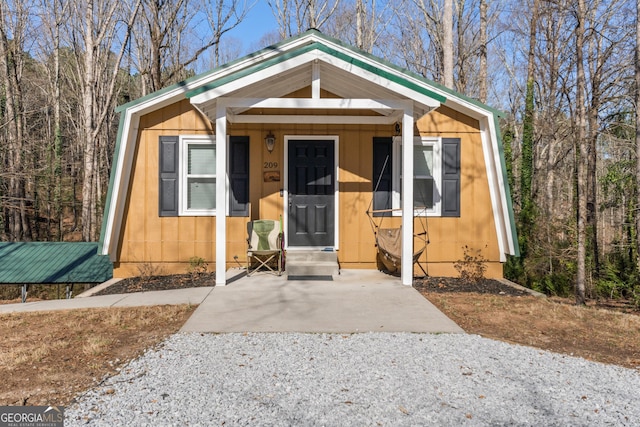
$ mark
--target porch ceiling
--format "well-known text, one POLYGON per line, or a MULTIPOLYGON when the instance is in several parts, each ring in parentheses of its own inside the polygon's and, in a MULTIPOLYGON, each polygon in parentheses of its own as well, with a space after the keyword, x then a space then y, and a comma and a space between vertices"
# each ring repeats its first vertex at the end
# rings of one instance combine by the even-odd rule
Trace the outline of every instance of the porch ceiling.
MULTIPOLYGON (((388 100, 403 103, 409 100, 405 95, 365 79, 358 75, 325 62, 316 60, 291 68, 223 94, 225 98, 275 99, 290 98, 292 94, 302 89, 310 88, 310 98, 320 98, 320 89, 316 93, 313 88, 314 80, 320 83, 318 88, 333 95, 323 99, 334 98, 360 100, 388 100)), ((401 120, 403 110, 390 108, 371 108, 368 112, 351 110, 351 115, 337 115, 338 111, 329 111, 321 115, 308 115, 296 108, 286 107, 279 107, 277 112, 272 108, 262 109, 259 114, 248 107, 230 106, 227 111, 229 122, 257 123, 261 122, 280 123, 306 122, 313 123, 384 123, 389 124, 401 120)), ((215 121, 218 101, 218 97, 201 101, 192 99, 192 103, 212 121, 215 121)), ((430 112, 435 107, 413 100, 413 112, 416 119, 430 112)))

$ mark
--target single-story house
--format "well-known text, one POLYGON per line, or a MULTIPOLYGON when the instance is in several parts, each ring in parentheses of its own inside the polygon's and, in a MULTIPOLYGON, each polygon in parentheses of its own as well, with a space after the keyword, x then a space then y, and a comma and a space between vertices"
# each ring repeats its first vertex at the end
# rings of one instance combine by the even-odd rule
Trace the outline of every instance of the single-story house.
POLYGON ((377 267, 375 238, 366 211, 378 211, 374 219, 401 230, 401 282, 410 286, 413 276, 414 233, 427 225, 429 244, 419 259, 431 276, 457 276, 454 264, 464 258, 465 249, 481 250, 487 277, 502 277, 502 265, 508 256, 519 252, 496 110, 312 29, 305 33, 119 107, 121 116, 99 247, 114 262, 114 277, 128 277, 150 268, 166 274, 186 271, 193 256, 205 259, 216 271, 216 285, 225 285, 225 270, 244 262, 247 249, 247 221, 258 219, 282 219, 286 252, 304 249, 336 251, 341 268, 372 269, 377 267))

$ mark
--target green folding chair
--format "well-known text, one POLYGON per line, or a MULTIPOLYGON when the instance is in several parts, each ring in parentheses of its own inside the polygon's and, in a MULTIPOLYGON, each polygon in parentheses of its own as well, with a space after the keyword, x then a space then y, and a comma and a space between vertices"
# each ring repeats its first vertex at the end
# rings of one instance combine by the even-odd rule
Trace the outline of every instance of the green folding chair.
POLYGON ((282 244, 282 232, 280 226, 280 221, 274 220, 255 220, 247 223, 248 244, 247 257, 247 274, 248 276, 257 271, 261 270, 273 273, 279 276, 282 274, 283 255, 282 244))

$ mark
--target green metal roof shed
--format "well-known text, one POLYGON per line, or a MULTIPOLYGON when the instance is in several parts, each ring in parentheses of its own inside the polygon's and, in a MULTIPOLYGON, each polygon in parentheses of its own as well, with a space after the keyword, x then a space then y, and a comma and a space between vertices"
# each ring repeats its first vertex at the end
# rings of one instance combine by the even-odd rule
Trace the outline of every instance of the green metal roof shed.
POLYGON ((0 284, 55 284, 62 283, 66 284, 81 283, 101 283, 112 278, 113 266, 108 256, 98 255, 98 243, 94 242, 1 242, 0 247, 0 284))

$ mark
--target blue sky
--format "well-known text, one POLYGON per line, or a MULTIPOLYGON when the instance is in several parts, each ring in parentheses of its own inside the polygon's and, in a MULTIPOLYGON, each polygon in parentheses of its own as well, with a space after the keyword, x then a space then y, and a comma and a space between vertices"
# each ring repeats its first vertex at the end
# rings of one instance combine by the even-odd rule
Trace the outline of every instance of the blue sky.
POLYGON ((267 2, 263 0, 257 0, 245 19, 238 26, 228 33, 228 36, 242 40, 244 50, 248 52, 260 39, 264 34, 277 29, 277 24, 274 16, 267 2))

